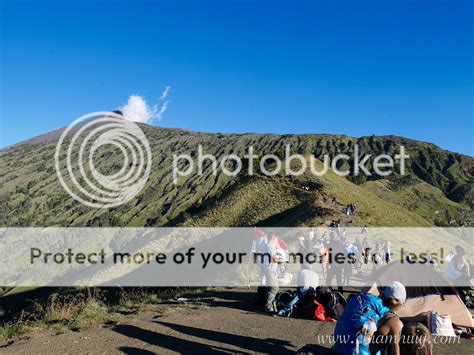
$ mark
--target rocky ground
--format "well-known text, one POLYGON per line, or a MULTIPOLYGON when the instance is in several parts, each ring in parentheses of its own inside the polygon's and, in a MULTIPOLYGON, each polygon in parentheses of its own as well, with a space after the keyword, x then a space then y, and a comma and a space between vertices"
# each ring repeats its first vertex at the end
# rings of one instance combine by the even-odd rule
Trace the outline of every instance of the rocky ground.
MULTIPOLYGON (((107 325, 78 332, 70 332, 58 334, 50 330, 33 331, 23 338, 5 345, 0 349, 1 353, 29 354, 102 353, 150 354, 157 353, 233 353, 237 352, 256 353, 282 353, 291 352, 332 354, 331 345, 327 337, 333 332, 334 324, 313 321, 271 317, 258 313, 252 303, 254 294, 248 289, 228 289, 208 293, 202 303, 196 304, 192 303, 183 305, 169 304, 159 305, 158 312, 148 312, 126 317, 119 324, 107 325)), ((462 339, 457 344, 437 344, 434 349, 434 354, 472 354, 472 341, 462 339)))

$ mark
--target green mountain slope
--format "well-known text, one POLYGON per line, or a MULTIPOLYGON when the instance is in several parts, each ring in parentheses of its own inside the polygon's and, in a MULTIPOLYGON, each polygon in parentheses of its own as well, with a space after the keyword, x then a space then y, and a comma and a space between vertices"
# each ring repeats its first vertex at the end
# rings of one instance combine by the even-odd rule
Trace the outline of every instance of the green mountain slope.
POLYGON ((258 177, 237 187, 203 211, 182 219, 184 226, 244 226, 261 225, 284 226, 313 226, 328 225, 333 219, 340 220, 343 225, 352 226, 372 225, 377 226, 430 226, 431 223, 419 215, 381 198, 363 187, 356 185, 344 178, 330 172, 327 176, 320 178, 309 176, 305 179, 293 179, 258 177), (349 203, 355 203, 360 211, 355 215, 348 217, 343 215, 343 208, 349 203), (303 190, 300 186, 313 186, 309 191, 303 190), (334 208, 331 202, 334 196, 337 200, 337 204, 334 208))
MULTIPOLYGON (((166 129, 141 125, 151 145, 153 157, 152 173, 144 189, 128 203, 112 209, 98 209, 86 207, 72 199, 59 184, 54 168, 54 152, 59 130, 0 151, 0 226, 170 226, 174 225, 237 226, 264 224, 273 225, 324 225, 334 218, 342 218, 347 225, 416 226, 470 224, 472 213, 473 158, 442 150, 434 145, 393 136, 353 138, 335 135, 297 135, 215 134, 191 132, 177 129, 166 129), (252 145, 259 156, 270 153, 284 158, 285 145, 291 145, 291 151, 320 159, 326 154, 333 156, 340 153, 352 155, 356 143, 361 155, 396 154, 402 144, 410 156, 407 162, 407 173, 414 177, 415 186, 409 180, 398 179, 399 190, 373 176, 340 177, 331 172, 321 177, 306 174, 297 178, 248 176, 243 172, 233 179, 219 171, 214 176, 207 165, 202 176, 195 173, 178 179, 178 184, 173 184, 171 171, 173 154, 196 152, 199 145, 203 146, 204 153, 213 153, 218 159, 225 154, 234 153, 242 157, 252 145), (358 205, 359 213, 351 218, 344 219, 341 212, 344 205, 351 202, 358 205), (330 202, 334 196, 339 204, 335 207, 330 202), (311 186, 309 191, 303 190, 302 185, 311 186), (418 199, 418 204, 413 206, 414 196, 418 199)), ((100 170, 106 173, 114 172, 121 164, 120 155, 111 149, 98 156, 100 170)))
POLYGON ((467 206, 453 201, 449 199, 437 188, 415 177, 411 176, 403 179, 387 180, 383 179, 375 181, 370 181, 363 184, 361 186, 371 191, 384 200, 389 201, 417 214, 432 223, 438 226, 465 225, 470 225, 472 220, 472 210, 467 206))

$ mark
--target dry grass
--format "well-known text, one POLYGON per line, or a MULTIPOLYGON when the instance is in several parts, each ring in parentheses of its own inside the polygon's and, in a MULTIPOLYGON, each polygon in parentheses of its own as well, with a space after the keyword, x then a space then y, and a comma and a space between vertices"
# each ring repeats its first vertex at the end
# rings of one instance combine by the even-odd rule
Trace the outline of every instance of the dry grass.
POLYGON ((41 329, 52 329, 60 333, 63 333, 70 330, 78 330, 88 328, 113 319, 108 310, 103 300, 103 296, 99 289, 92 289, 85 294, 81 292, 65 294, 55 293, 49 296, 46 302, 42 303, 36 301, 33 305, 32 309, 28 311, 24 310, 16 320, 4 323, 0 328, 0 341, 4 341, 18 337, 27 332, 32 328, 41 329))
POLYGON ((74 290, 62 293, 52 293, 45 302, 35 301, 31 310, 25 310, 14 320, 0 325, 0 343, 19 337, 33 329, 49 329, 59 333, 64 333, 70 331, 75 331, 105 324, 116 324, 124 320, 124 316, 137 315, 142 312, 153 312, 159 315, 165 315, 173 310, 181 308, 204 309, 207 305, 198 303, 173 307, 161 304, 162 300, 178 297, 184 294, 189 295, 197 295, 203 291, 199 289, 170 288, 158 289, 134 288, 120 290, 117 299, 109 300, 105 292, 97 288, 74 290))

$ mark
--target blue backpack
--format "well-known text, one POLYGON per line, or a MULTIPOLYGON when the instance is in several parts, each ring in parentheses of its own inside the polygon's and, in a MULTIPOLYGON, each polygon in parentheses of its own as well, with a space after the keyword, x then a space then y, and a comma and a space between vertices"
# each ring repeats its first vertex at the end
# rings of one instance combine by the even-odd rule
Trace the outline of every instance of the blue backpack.
MULTIPOLYGON (((378 297, 369 293, 360 293, 350 299, 344 310, 343 314, 339 317, 334 334, 334 347, 337 352, 343 354, 352 354, 355 352, 357 335, 364 325, 366 323, 372 318, 376 323, 390 311, 387 307, 383 305, 382 300, 378 297)), ((360 354, 370 354, 368 347, 366 348, 359 348, 360 354)))
POLYGON ((279 316, 286 317, 290 317, 293 312, 294 306, 298 303, 299 299, 298 294, 292 291, 283 291, 276 296, 273 302, 275 308, 279 316))

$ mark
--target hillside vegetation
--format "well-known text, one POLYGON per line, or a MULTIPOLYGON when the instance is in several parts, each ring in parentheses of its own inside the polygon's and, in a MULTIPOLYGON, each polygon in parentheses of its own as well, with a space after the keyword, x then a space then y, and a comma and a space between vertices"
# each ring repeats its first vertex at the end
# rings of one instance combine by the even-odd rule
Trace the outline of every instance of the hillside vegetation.
MULTIPOLYGON (((55 131, 0 151, 0 226, 183 226, 322 225, 341 217, 342 208, 349 202, 359 206, 357 215, 342 220, 349 226, 361 225, 390 226, 470 225, 472 218, 473 182, 474 158, 445 151, 431 144, 393 136, 352 138, 338 135, 296 135, 218 134, 201 133, 141 125, 152 147, 153 161, 152 172, 144 189, 129 203, 110 209, 88 208, 71 198, 59 183, 54 168, 54 150, 60 131, 55 131), (180 177, 177 184, 173 184, 171 171, 173 154, 196 152, 200 144, 205 152, 219 157, 232 152, 242 157, 252 145, 259 156, 271 153, 283 158, 285 145, 290 145, 293 152, 321 159, 326 154, 332 157, 340 153, 352 155, 355 144, 359 145, 360 155, 385 153, 395 155, 402 144, 410 156, 407 162, 407 176, 391 176, 389 180, 365 175, 342 177, 331 172, 319 178, 309 173, 299 177, 247 175, 245 167, 239 175, 231 179, 220 171, 213 175, 209 166, 205 167, 202 177, 195 172, 188 176, 180 177), (336 207, 331 202, 333 197, 337 199, 336 207), (307 191, 302 186, 311 187, 307 191)), ((121 166, 121 155, 112 150, 100 152, 99 166, 106 174, 114 171, 121 166)), ((351 160, 346 168, 353 169, 351 160)))

